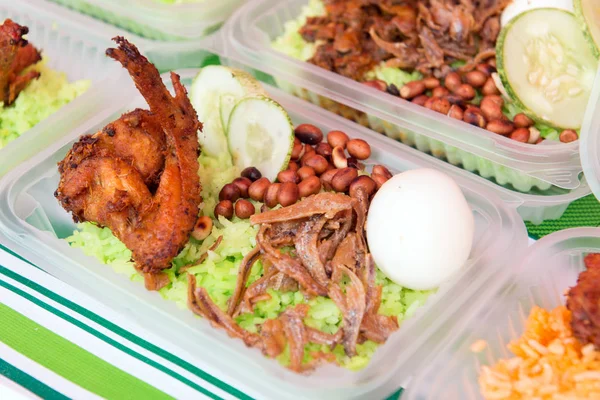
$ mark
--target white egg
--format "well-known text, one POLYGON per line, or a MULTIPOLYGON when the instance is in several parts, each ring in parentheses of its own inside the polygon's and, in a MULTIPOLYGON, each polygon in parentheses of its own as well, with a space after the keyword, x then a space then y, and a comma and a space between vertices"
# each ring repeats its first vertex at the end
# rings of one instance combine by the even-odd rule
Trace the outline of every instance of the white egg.
POLYGON ((369 208, 366 233, 369 247, 376 264, 386 276, 399 285, 416 290, 426 290, 438 287, 464 265, 471 251, 474 232, 474 219, 473 214, 459 186, 447 174, 431 169, 418 169, 408 171, 394 176, 383 185, 374 197, 369 208))
POLYGON ((574 11, 573 4, 573 0, 514 0, 503 10, 501 17, 501 25, 504 26, 512 19, 523 12, 538 8, 557 8, 566 10, 572 12, 574 11))

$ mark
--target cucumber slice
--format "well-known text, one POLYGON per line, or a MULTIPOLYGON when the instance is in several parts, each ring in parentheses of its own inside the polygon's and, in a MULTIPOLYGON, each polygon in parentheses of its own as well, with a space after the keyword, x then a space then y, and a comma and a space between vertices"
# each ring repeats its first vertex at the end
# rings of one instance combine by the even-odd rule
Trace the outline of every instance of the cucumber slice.
POLYGON ((586 30, 585 32, 594 49, 596 56, 600 56, 600 3, 596 0, 575 0, 574 2, 575 12, 580 21, 582 22, 586 30))
POLYGON ((228 151, 226 135, 229 116, 236 102, 245 96, 258 93, 262 94, 264 91, 256 80, 246 72, 222 66, 213 65, 202 68, 192 83, 190 94, 191 101, 198 114, 198 118, 203 124, 203 130, 199 134, 199 140, 202 150, 211 155, 217 155, 228 151))
POLYGON ((595 77, 597 62, 574 15, 564 10, 548 8, 539 8, 520 14, 504 27, 497 42, 497 65, 501 80, 507 92, 519 108, 523 109, 531 117, 541 122, 563 129, 580 129, 592 85, 595 77))
POLYGON ((286 111, 275 101, 265 96, 243 98, 234 108, 231 114, 228 125, 228 139, 230 152, 233 158, 234 165, 240 170, 251 166, 255 167, 266 177, 271 181, 275 180, 279 172, 286 169, 290 159, 294 141, 294 130, 293 125, 286 111))
POLYGON ((542 8, 558 8, 573 12, 574 8, 573 0, 513 0, 504 10, 501 15, 501 25, 504 26, 514 18, 522 13, 533 9, 542 8))

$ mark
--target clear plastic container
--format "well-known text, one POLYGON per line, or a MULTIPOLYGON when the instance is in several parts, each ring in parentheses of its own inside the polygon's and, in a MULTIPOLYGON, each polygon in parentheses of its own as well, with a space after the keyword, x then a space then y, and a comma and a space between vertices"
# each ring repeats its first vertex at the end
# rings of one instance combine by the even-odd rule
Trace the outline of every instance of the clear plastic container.
POLYGON ((476 301, 476 307, 465 312, 463 319, 454 328, 452 337, 433 359, 424 361, 422 369, 418 371, 401 398, 411 400, 437 399, 460 400, 481 399, 478 383, 479 368, 483 365, 493 365, 498 359, 511 357, 506 347, 509 342, 523 333, 526 320, 532 307, 536 306, 551 309, 565 303, 565 290, 574 285, 580 272, 585 269, 582 258, 589 252, 600 252, 600 228, 578 228, 558 232, 547 236, 535 243, 516 265, 505 265, 513 271, 513 277, 507 282, 491 283, 476 301), (487 347, 483 352, 473 353, 469 348, 477 340, 487 341, 487 347))
POLYGON ((248 3, 232 15, 210 44, 220 54, 233 60, 237 63, 271 75, 281 89, 312 102, 417 148, 490 179, 502 185, 509 185, 522 192, 529 192, 533 187, 543 191, 555 187, 574 189, 580 185, 579 175, 582 170, 579 158, 579 144, 575 142, 566 144, 546 142, 541 145, 528 145, 446 117, 427 109, 397 98, 306 62, 298 61, 272 49, 271 42, 282 34, 286 22, 297 18, 308 0, 256 0, 248 3))
POLYGON ((197 39, 207 35, 216 30, 227 18, 245 0, 205 0, 192 3, 168 4, 162 4, 155 0, 49 0, 112 24, 142 37, 158 40, 175 41, 197 39))
MULTIPOLYGON (((420 361, 443 342, 444 332, 438 329, 445 324, 452 326, 453 317, 483 281, 505 279, 508 275, 512 261, 518 254, 526 250, 527 238, 524 224, 512 207, 506 205, 491 191, 474 182, 472 174, 430 157, 278 90, 267 87, 272 96, 286 108, 295 123, 312 122, 324 130, 341 129, 370 142, 373 152, 372 161, 381 162, 395 171, 426 167, 440 169, 451 175, 460 185, 473 210, 476 228, 472 253, 466 267, 446 284, 378 350, 368 368, 360 372, 351 372, 330 365, 309 377, 295 375, 271 360, 264 358, 260 352, 246 348, 241 341, 230 339, 224 331, 212 329, 207 322, 196 318, 187 310, 181 310, 155 293, 147 292, 141 284, 132 282, 61 240, 73 232, 75 225, 53 196, 58 182, 57 163, 80 135, 98 130, 114 118, 115 113, 98 111, 98 117, 83 124, 71 124, 68 135, 34 159, 19 166, 0 180, 0 242, 58 278, 86 292, 150 330, 177 344, 225 375, 270 398, 382 398, 400 387, 403 378, 410 376, 420 361), (248 379, 249 370, 255 379, 248 379)), ((144 105, 138 94, 133 102, 122 102, 120 112, 144 105)), ((187 87, 198 70, 179 71, 187 87)))
MULTIPOLYGON (((201 66, 210 58, 219 57, 204 49, 200 41, 167 42, 143 38, 114 26, 46 0, 21 0, 24 2, 19 4, 19 9, 27 10, 30 15, 39 16, 45 20, 52 20, 65 21, 70 29, 93 38, 94 41, 106 41, 106 47, 115 45, 110 39, 116 36, 124 36, 139 48, 161 72, 184 68, 197 68, 201 66)), ((98 50, 104 55, 104 48, 98 50)))
POLYGON ((599 68, 586 111, 583 124, 581 131, 580 150, 581 161, 584 173, 589 183, 590 187, 597 199, 600 199, 600 68, 599 68))
POLYGON ((88 119, 96 108, 107 103, 116 87, 129 86, 133 87, 124 70, 114 61, 109 59, 104 55, 104 51, 111 43, 109 39, 96 36, 75 26, 67 19, 45 13, 29 4, 7 0, 0 0, 0 21, 10 17, 16 22, 29 27, 28 39, 39 49, 47 60, 49 67, 56 71, 64 72, 70 82, 83 79, 92 81, 92 85, 85 93, 72 101, 0 150, 0 176, 20 162, 29 158, 59 138, 67 134, 68 130, 61 128, 67 124, 77 124, 88 119), (59 129, 49 130, 48 126, 55 126, 59 129), (107 91, 107 86, 112 91, 107 91))

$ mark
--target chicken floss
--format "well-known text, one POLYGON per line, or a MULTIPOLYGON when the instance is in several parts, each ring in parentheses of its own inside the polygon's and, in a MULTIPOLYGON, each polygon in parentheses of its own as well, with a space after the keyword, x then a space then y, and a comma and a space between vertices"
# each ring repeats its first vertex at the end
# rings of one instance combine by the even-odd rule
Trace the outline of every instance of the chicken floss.
POLYGON ((426 290, 438 287, 464 265, 469 256, 472 246, 474 231, 474 219, 473 214, 459 186, 448 176, 438 171, 430 169, 416 169, 396 175, 384 184, 373 199, 368 212, 367 231, 367 240, 375 262, 385 275, 399 285, 416 290, 426 290))

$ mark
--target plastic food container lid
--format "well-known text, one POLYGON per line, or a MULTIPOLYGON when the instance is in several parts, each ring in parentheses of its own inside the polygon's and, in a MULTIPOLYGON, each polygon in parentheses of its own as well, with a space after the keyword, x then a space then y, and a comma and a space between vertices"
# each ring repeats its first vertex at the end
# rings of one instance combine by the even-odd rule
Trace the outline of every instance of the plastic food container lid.
MULTIPOLYGON (((383 398, 397 389, 427 355, 444 342, 446 331, 439 328, 446 322, 450 326, 455 315, 473 304, 472 300, 488 280, 502 281, 508 278, 512 259, 526 249, 526 231, 523 223, 513 208, 506 205, 491 191, 478 184, 470 173, 442 162, 289 95, 266 86, 271 94, 289 113, 295 123, 311 122, 325 131, 340 129, 369 142, 373 152, 371 161, 387 165, 394 171, 428 167, 444 171, 453 177, 461 187, 474 213, 476 230, 473 250, 465 268, 444 285, 376 352, 369 366, 360 372, 352 372, 328 365, 312 376, 299 376, 278 365, 275 361, 264 358, 260 352, 246 348, 241 341, 229 338, 224 331, 211 328, 209 323, 195 317, 187 310, 179 310, 174 303, 164 301, 158 293, 148 293, 140 283, 131 281, 61 240, 72 233, 74 225, 69 215, 61 208, 52 195, 58 181, 56 164, 80 135, 96 131, 119 115, 98 110, 98 116, 82 125, 74 124, 69 128, 70 134, 32 160, 19 166, 0 180, 0 242, 58 278, 85 291, 100 301, 146 328, 185 349, 189 356, 199 360, 206 370, 220 371, 233 381, 242 382, 248 389, 269 398, 383 398), (248 379, 248 371, 252 371, 253 379, 248 379)), ((121 112, 145 105, 141 96, 130 96, 128 91, 114 101, 120 102, 121 112)), ((188 88, 197 70, 178 71, 188 88)))
POLYGON ((465 314, 463 320, 456 325, 453 334, 439 353, 423 363, 403 395, 403 400, 435 400, 439 399, 458 400, 481 399, 478 382, 479 373, 481 366, 494 364, 500 359, 507 359, 513 356, 506 347, 511 340, 521 336, 525 328, 525 322, 533 305, 549 310, 566 303, 565 291, 576 283, 579 273, 584 270, 583 257, 590 252, 600 252, 600 228, 576 228, 557 232, 543 238, 532 245, 518 263, 512 279, 507 282, 491 285, 486 295, 479 298, 477 308, 465 314), (483 349, 471 348, 475 342, 484 345, 483 349))
POLYGON ((596 198, 600 200, 600 67, 599 67, 586 111, 583 124, 580 133, 580 155, 583 171, 590 187, 596 198))

